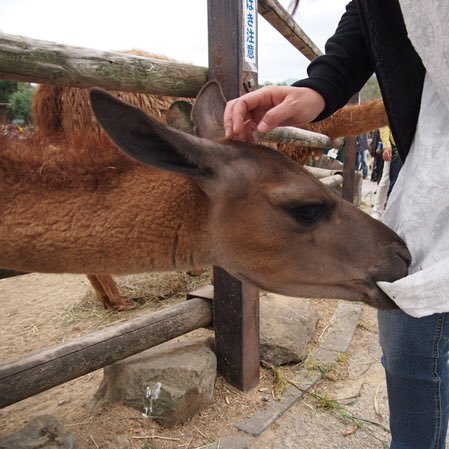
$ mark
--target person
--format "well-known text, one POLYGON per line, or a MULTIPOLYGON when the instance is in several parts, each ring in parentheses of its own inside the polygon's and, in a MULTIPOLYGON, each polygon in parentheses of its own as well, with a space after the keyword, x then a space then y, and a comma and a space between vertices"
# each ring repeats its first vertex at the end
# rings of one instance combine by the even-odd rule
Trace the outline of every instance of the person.
POLYGON ((358 171, 362 170, 363 179, 366 179, 368 175, 368 170, 365 153, 368 149, 368 139, 366 134, 361 134, 356 137, 356 162, 355 169, 358 173, 358 171))
POLYGON ((382 157, 383 149, 383 145, 380 139, 380 134, 379 129, 375 129, 372 134, 372 138, 370 144, 370 152, 373 162, 373 166, 371 176, 371 182, 379 183, 382 175, 384 162, 382 157))
POLYGON ((380 129, 380 140, 383 149, 382 154, 383 160, 384 162, 382 174, 377 190, 376 199, 371 216, 377 220, 381 220, 383 216, 386 203, 391 192, 396 182, 402 163, 394 141, 394 138, 389 127, 387 126, 380 129))
POLYGON ((377 76, 397 149, 404 164, 387 204, 384 221, 406 241, 412 256, 409 275, 393 283, 381 282, 377 283, 398 305, 399 309, 378 311, 379 334, 382 351, 382 361, 386 374, 390 413, 391 449, 445 449, 449 411, 449 289, 449 172, 447 168, 449 156, 449 88, 447 48, 449 41, 449 3, 432 0, 352 0, 347 6, 335 33, 326 43, 325 54, 312 61, 308 68, 308 78, 295 82, 292 86, 266 87, 228 102, 224 116, 226 138, 255 142, 255 132, 264 133, 277 126, 297 126, 304 122, 323 119, 344 105, 352 95, 360 90, 374 71, 377 76))

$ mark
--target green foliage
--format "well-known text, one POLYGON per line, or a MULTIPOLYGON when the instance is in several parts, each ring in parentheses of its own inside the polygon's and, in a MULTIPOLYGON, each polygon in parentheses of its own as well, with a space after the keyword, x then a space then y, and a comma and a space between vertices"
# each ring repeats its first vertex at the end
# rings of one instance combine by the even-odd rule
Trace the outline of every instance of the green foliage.
POLYGON ((265 83, 259 84, 259 87, 272 86, 270 85, 281 86, 286 86, 288 85, 286 81, 273 83, 274 82, 268 81, 263 82, 265 83))
POLYGON ((8 103, 10 97, 13 93, 17 91, 19 83, 17 81, 5 80, 0 80, 0 103, 8 103))
POLYGON ((381 93, 379 85, 377 79, 375 75, 373 75, 367 82, 360 92, 360 98, 362 103, 365 102, 370 101, 381 98, 381 93))
POLYGON ((30 84, 26 83, 19 83, 17 91, 12 94, 9 99, 10 103, 10 114, 13 119, 22 119, 25 123, 29 123, 31 118, 31 100, 33 92, 33 88, 30 84))

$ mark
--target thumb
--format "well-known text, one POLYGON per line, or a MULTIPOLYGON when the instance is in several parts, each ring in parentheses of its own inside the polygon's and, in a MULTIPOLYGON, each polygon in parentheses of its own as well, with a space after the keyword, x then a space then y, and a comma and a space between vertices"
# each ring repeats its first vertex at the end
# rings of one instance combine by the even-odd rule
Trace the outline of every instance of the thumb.
POLYGON ((270 131, 291 117, 290 108, 283 102, 278 105, 267 111, 260 121, 257 127, 257 131, 261 133, 266 133, 270 131))

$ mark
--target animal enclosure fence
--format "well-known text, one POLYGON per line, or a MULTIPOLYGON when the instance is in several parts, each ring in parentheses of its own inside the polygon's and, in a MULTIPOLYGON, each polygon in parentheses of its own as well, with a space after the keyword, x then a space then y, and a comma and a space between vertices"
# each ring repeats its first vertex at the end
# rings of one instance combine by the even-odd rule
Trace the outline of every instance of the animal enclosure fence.
MULTIPOLYGON (((79 48, 0 33, 0 78, 65 86, 86 87, 98 86, 106 89, 174 96, 194 97, 209 78, 221 82, 227 100, 257 88, 257 10, 297 48, 310 60, 321 53, 276 0, 230 0, 226 2, 219 0, 208 0, 209 46, 209 68, 158 60, 136 56, 79 48)), ((210 302, 197 298, 171 310, 109 328, 76 341, 55 347, 0 366, 0 408, 107 365, 199 327, 210 325, 213 320, 216 336, 216 349, 219 369, 231 383, 243 390, 247 390, 257 385, 259 377, 259 318, 258 291, 254 286, 239 281, 217 266, 214 270, 213 316, 210 302)), ((301 145, 324 147, 337 144, 325 136, 308 132, 281 130, 283 138, 298 140, 301 145)), ((354 139, 348 138, 345 144, 345 150, 349 161, 355 153, 354 139)), ((353 186, 353 169, 348 171, 349 180, 344 183, 353 186)), ((337 174, 331 173, 330 184, 340 182, 337 174)), ((279 138, 279 134, 274 133, 266 139, 279 138)), ((351 188, 346 197, 351 200, 351 188)))

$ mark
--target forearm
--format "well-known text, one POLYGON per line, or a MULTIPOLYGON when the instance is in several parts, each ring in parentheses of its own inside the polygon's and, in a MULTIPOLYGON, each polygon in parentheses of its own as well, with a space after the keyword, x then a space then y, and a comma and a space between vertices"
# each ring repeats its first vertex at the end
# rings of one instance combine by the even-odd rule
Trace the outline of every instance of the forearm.
POLYGON ((383 145, 383 149, 391 148, 390 139, 390 131, 388 127, 386 126, 380 129, 380 140, 381 140, 383 145))
POLYGON ((347 7, 345 13, 342 17, 335 33, 327 42, 325 48, 325 55, 316 58, 308 67, 309 78, 298 81, 292 85, 299 87, 309 87, 321 94, 325 101, 326 106, 322 113, 318 116, 317 121, 325 118, 346 104, 351 97, 361 89, 373 72, 372 66, 361 25, 357 4, 353 0, 347 7))

